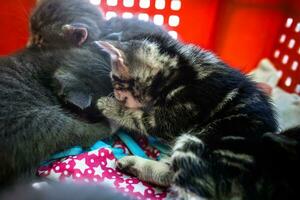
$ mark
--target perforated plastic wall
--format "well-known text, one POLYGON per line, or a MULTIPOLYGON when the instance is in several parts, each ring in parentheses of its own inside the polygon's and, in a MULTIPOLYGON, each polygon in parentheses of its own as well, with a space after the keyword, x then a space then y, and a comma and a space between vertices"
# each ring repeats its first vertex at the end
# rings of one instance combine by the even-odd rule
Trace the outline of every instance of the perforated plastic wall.
MULTIPOLYGON (((248 72, 254 68, 262 57, 269 57, 282 74, 279 85, 290 92, 298 92, 300 95, 300 88, 299 84, 300 78, 300 49, 300 24, 298 23, 300 18, 300 1, 296 0, 90 0, 91 3, 101 8, 107 19, 116 16, 131 17, 135 16, 143 20, 152 20, 159 25, 163 25, 170 30, 169 33, 173 36, 189 43, 194 43, 213 51, 232 66, 238 68, 244 72, 248 72)), ((30 11, 34 5, 35 0, 10 0, 0 2, 0 55, 5 55, 13 52, 23 47, 26 43, 28 35, 28 16, 30 11)))

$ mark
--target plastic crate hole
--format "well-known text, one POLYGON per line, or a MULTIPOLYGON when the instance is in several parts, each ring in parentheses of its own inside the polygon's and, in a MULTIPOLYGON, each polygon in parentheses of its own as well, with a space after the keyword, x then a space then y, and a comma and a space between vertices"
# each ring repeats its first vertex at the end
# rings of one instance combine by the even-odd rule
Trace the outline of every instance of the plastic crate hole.
POLYGON ((165 8, 165 0, 156 0, 155 3, 155 8, 159 10, 161 10, 165 8))
POLYGON ((295 45, 295 41, 296 43, 295 39, 291 39, 289 42, 288 46, 291 50, 295 45))
POLYGON ((300 32, 300 22, 298 22, 295 28, 295 32, 298 32, 296 33, 300 32))
POLYGON ((133 7, 134 5, 134 0, 123 0, 123 3, 124 7, 133 7))
POLYGON ((178 37, 178 33, 175 31, 170 31, 168 32, 170 36, 171 36, 175 39, 179 38, 178 37))
POLYGON ((297 84, 296 89, 295 87, 295 92, 299 94, 300 94, 300 84, 297 84))
POLYGON ((293 61, 292 66, 291 64, 291 69, 294 71, 296 71, 298 67, 299 63, 297 61, 293 61))
POLYGON ((279 58, 280 54, 280 51, 279 50, 275 50, 274 52, 274 56, 275 58, 279 58))
POLYGON ((157 25, 163 25, 164 23, 164 16, 162 15, 154 15, 153 20, 153 22, 157 25))
POLYGON ((145 13, 141 13, 138 15, 138 19, 146 21, 149 21, 149 15, 145 13))
POLYGON ((179 0, 172 0, 171 3, 171 9, 175 11, 176 11, 180 10, 181 6, 181 1, 179 0))
POLYGON ((118 0, 107 0, 106 3, 108 6, 117 6, 118 2, 118 0))
POLYGON ((179 25, 180 19, 179 17, 175 15, 171 15, 169 18, 169 25, 173 27, 175 27, 179 25))
POLYGON ((292 27, 291 26, 293 22, 293 19, 292 18, 288 18, 286 22, 286 26, 285 24, 286 28, 292 27))
POLYGON ((292 80, 292 78, 291 77, 287 77, 285 81, 285 85, 288 87, 291 86, 292 80))
POLYGON ((282 63, 285 64, 287 64, 289 59, 289 56, 288 55, 284 55, 282 59, 282 63))
POLYGON ((106 12, 106 16, 105 14, 107 20, 108 20, 114 17, 117 17, 117 13, 112 11, 110 11, 106 12))
POLYGON ((145 9, 150 7, 150 0, 140 0, 139 3, 139 5, 140 7, 145 9))
POLYGON ((286 35, 284 34, 283 33, 280 37, 279 41, 280 43, 284 43, 286 39, 286 35))
POLYGON ((280 71, 277 71, 277 77, 280 78, 281 78, 283 74, 282 70, 278 70, 280 71))
POLYGON ((90 0, 90 3, 94 5, 99 6, 101 4, 101 0, 90 0))
POLYGON ((131 18, 133 17, 133 14, 129 12, 124 12, 122 15, 123 18, 128 18, 126 19, 131 18))

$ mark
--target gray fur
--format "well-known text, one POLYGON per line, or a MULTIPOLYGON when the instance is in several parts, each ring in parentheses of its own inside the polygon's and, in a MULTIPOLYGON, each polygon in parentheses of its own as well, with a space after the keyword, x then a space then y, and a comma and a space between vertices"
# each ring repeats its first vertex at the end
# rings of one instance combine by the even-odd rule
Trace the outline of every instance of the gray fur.
POLYGON ((97 86, 104 85, 103 89, 94 90, 93 96, 98 98, 102 95, 108 95, 111 90, 105 86, 109 84, 109 78, 108 73, 104 74, 105 63, 98 51, 96 53, 88 49, 58 50, 54 52, 43 52, 27 49, 17 54, 0 59, 0 144, 1 148, 0 155, 1 160, 0 165, 1 170, 0 175, 0 185, 7 184, 25 174, 32 174, 34 168, 38 166, 40 162, 48 158, 51 154, 71 147, 74 145, 88 146, 97 140, 108 136, 110 129, 108 125, 104 122, 96 124, 90 124, 80 120, 76 119, 75 115, 69 114, 63 107, 56 94, 56 87, 53 83, 53 77, 58 66, 67 66, 83 76, 85 72, 91 68, 98 73, 98 82, 94 82, 97 86), (86 60, 91 61, 91 64, 86 63, 86 60))

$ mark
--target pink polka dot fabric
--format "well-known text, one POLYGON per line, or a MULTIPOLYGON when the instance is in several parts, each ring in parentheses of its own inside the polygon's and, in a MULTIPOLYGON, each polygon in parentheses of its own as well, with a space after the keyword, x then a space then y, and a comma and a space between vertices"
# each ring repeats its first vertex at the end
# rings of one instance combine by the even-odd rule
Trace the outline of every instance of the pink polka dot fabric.
MULTIPOLYGON (((167 188, 156 187, 140 180, 135 177, 130 176, 121 172, 116 169, 116 159, 111 149, 109 148, 101 148, 96 150, 80 154, 76 156, 70 156, 53 162, 47 166, 43 166, 38 169, 38 175, 53 180, 60 181, 73 182, 102 183, 114 188, 127 195, 133 196, 138 199, 161 200, 166 199, 168 195, 167 188)), ((147 140, 140 139, 138 142, 145 152, 150 158, 156 159, 159 155, 158 150, 147 145, 147 140)), ((125 145, 120 141, 115 141, 114 147, 122 148, 125 153, 129 152, 125 145)))

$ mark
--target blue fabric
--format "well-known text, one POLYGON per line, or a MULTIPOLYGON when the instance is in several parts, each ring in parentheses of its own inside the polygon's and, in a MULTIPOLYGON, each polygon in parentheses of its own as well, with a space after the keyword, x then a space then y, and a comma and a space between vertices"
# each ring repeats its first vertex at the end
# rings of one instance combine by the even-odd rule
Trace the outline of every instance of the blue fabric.
POLYGON ((120 131, 117 135, 127 147, 132 154, 134 155, 148 159, 149 159, 148 157, 143 150, 136 142, 135 140, 123 131, 120 131))
POLYGON ((90 149, 91 151, 96 150, 102 148, 107 148, 111 149, 113 153, 117 160, 118 159, 119 159, 127 155, 127 154, 124 153, 122 148, 118 148, 112 147, 113 146, 102 141, 99 141, 95 143, 90 149))
MULTIPOLYGON (((122 148, 118 148, 112 147, 113 143, 116 138, 114 135, 113 137, 98 141, 87 150, 83 150, 81 146, 76 146, 72 148, 62 152, 55 154, 54 155, 50 157, 50 159, 42 163, 42 165, 47 165, 53 161, 62 158, 70 156, 74 156, 85 152, 90 151, 96 150, 102 148, 107 148, 111 149, 116 159, 120 159, 125 156, 128 155, 124 153, 122 148)), ((127 147, 132 154, 146 159, 150 159, 148 157, 143 150, 132 137, 128 135, 125 131, 121 130, 116 134, 116 135, 127 147)), ((169 147, 159 142, 156 138, 152 137, 148 138, 150 145, 156 148, 160 151, 161 155, 168 155, 170 151, 169 147)))
POLYGON ((158 158, 159 161, 162 157, 166 156, 169 156, 171 151, 171 150, 170 146, 166 145, 158 140, 157 138, 150 136, 148 138, 149 145, 154 147, 159 150, 160 154, 160 156, 158 158))

